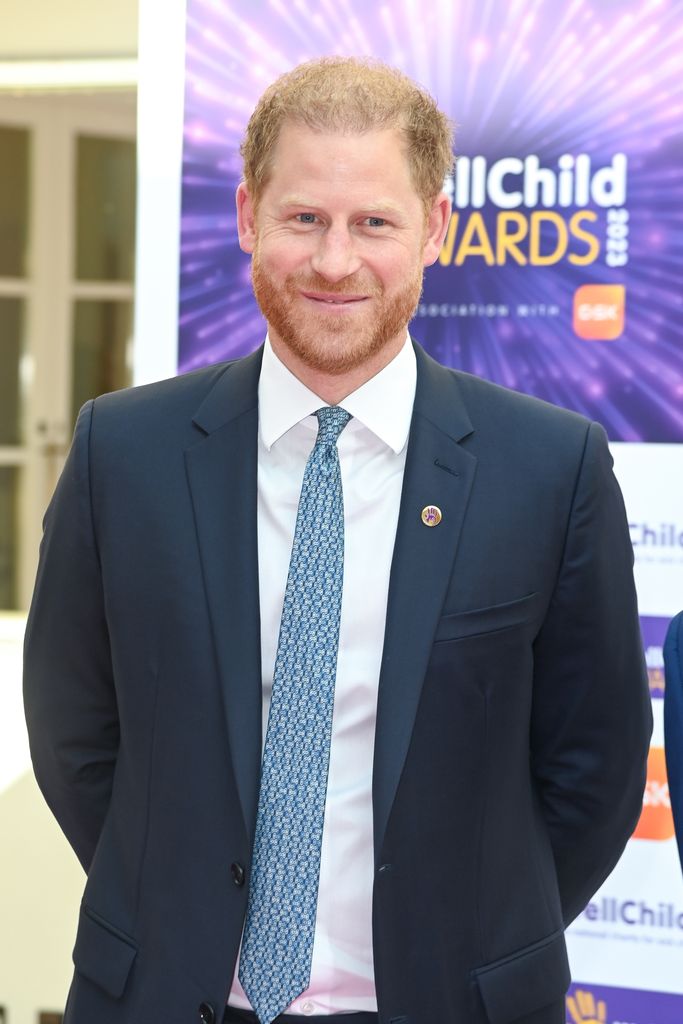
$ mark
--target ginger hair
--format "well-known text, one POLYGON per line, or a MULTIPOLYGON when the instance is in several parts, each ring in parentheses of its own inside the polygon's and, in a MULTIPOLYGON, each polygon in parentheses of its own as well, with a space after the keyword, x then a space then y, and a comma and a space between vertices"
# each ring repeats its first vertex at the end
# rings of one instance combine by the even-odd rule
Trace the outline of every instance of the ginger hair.
POLYGON ((397 128, 403 136, 413 183, 427 213, 443 186, 444 180, 454 163, 452 148, 453 125, 427 92, 398 70, 373 59, 337 57, 324 57, 299 65, 273 82, 261 97, 249 121, 241 149, 245 183, 256 206, 268 181, 272 155, 284 123, 296 123, 321 133, 361 134, 369 131, 397 128))

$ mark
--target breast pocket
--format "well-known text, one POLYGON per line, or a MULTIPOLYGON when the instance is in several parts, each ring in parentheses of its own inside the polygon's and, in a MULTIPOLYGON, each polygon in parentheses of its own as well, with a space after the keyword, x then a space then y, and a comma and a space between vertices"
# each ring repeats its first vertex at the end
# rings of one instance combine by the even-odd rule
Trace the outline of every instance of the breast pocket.
POLYGON ((494 633, 524 625, 532 625, 538 616, 541 605, 540 593, 534 592, 517 599, 503 603, 444 616, 439 621, 434 641, 437 644, 494 633))

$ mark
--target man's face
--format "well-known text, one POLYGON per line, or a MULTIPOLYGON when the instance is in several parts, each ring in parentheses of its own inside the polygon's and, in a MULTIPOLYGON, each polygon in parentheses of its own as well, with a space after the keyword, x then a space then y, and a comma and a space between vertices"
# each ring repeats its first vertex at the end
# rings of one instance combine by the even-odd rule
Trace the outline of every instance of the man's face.
POLYGON ((399 350, 420 295, 424 266, 436 260, 445 228, 447 201, 441 196, 428 218, 413 184, 399 131, 390 129, 362 134, 320 134, 293 123, 283 125, 273 156, 270 177, 255 211, 244 184, 238 190, 238 223, 241 247, 252 254, 252 277, 255 296, 267 321, 275 350, 312 370, 335 376, 378 360, 387 361, 399 350))

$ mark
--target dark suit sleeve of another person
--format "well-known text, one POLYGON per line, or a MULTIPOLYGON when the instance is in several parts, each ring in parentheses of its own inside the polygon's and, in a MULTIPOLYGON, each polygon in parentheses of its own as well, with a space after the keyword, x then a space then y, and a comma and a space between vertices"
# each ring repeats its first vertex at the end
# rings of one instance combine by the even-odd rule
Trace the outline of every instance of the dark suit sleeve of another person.
POLYGON ((46 515, 37 582, 27 624, 25 646, 24 695, 32 758, 37 781, 48 803, 86 872, 89 868, 109 806, 119 742, 119 727, 99 561, 90 503, 89 440, 93 403, 89 402, 80 413, 66 466, 46 515))
POLYGON ((641 814, 651 723, 651 707, 643 657, 632 571, 633 556, 622 498, 612 471, 612 461, 602 427, 593 423, 589 430, 573 499, 562 563, 547 614, 535 645, 534 695, 531 728, 531 766, 548 829, 556 865, 565 924, 575 918, 614 867, 641 814))
POLYGON ((683 612, 679 612, 669 624, 664 645, 665 676, 664 725, 666 760, 672 811, 675 825, 679 856, 683 866, 683 612))

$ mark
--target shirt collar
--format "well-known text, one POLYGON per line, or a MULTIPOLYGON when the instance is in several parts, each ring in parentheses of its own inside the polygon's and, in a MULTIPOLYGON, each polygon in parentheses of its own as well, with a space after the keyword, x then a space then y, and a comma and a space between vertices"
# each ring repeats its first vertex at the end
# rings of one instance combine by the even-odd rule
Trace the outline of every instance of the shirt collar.
MULTIPOLYGON (((415 395, 417 372, 415 353, 407 334, 405 343, 399 352, 385 368, 344 399, 341 405, 360 423, 373 433, 398 455, 407 443, 415 395)), ((259 433, 264 446, 269 450, 276 441, 293 426, 312 414, 320 407, 328 404, 308 388, 290 372, 274 353, 268 337, 266 337, 258 389, 259 405, 259 433)))

